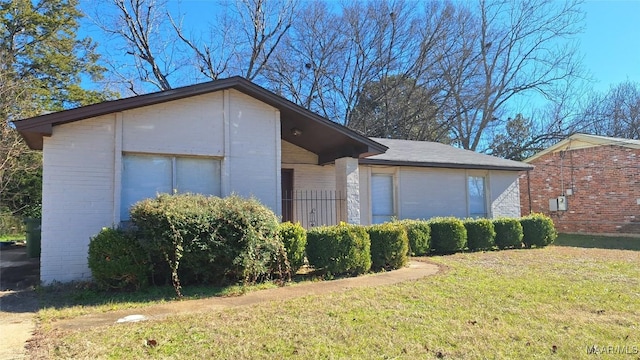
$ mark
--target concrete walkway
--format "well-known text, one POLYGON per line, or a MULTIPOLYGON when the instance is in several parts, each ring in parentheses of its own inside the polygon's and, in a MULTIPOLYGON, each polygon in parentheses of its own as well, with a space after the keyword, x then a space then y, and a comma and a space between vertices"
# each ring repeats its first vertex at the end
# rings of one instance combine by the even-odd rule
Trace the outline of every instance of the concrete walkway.
POLYGON ((0 360, 7 360, 22 359, 26 358, 25 344, 32 336, 36 328, 35 319, 35 314, 38 309, 38 303, 36 293, 32 290, 24 290, 16 291, 11 290, 7 291, 0 291, 0 332, 1 336, 0 355, 0 360))
POLYGON ((1 246, 0 251, 0 333, 2 337, 0 348, 0 359, 22 359, 26 357, 24 346, 27 340, 31 338, 36 327, 34 316, 38 309, 37 297, 33 289, 38 283, 39 275, 39 258, 32 259, 27 256, 26 247, 22 244, 7 246, 1 246))
MULTIPOLYGON (((100 326, 109 326, 117 324, 118 320, 133 315, 143 315, 147 321, 159 320, 173 315, 215 311, 228 308, 252 305, 270 301, 280 301, 305 296, 340 292, 355 288, 389 285, 415 280, 438 273, 439 267, 421 258, 413 258, 407 267, 389 272, 370 274, 358 277, 327 281, 311 282, 291 285, 283 287, 257 291, 236 297, 215 297, 197 300, 178 301, 150 306, 142 308, 87 315, 69 319, 59 320, 52 324, 55 328, 73 330, 80 330, 100 326)), ((22 324, 21 316, 26 315, 33 325, 34 312, 21 314, 0 312, 0 333, 15 336, 16 343, 11 343, 12 349, 6 343, 2 345, 6 351, 0 354, 0 359, 20 359, 24 354, 24 342, 30 338, 33 331, 31 327, 27 326, 10 330, 11 321, 2 321, 5 316, 22 324)))

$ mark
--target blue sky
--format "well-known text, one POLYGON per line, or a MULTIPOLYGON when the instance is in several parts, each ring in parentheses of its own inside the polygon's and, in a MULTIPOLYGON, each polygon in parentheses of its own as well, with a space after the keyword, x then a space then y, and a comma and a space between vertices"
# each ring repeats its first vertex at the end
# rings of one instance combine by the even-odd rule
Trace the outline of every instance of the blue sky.
POLYGON ((585 31, 580 37, 580 49, 584 56, 583 61, 584 68, 589 71, 597 82, 592 85, 597 90, 604 91, 608 90, 610 86, 627 80, 640 82, 640 0, 610 1, 588 1, 582 6, 586 12, 585 31))
MULTIPOLYGON (((582 6, 586 14, 584 32, 577 37, 580 43, 580 51, 583 57, 583 67, 590 74, 594 81, 592 85, 595 90, 602 91, 608 90, 611 86, 627 80, 640 82, 640 0, 587 0, 582 6)), ((205 26, 209 22, 212 0, 168 0, 171 12, 176 11, 185 15, 185 19, 192 24, 197 23, 194 27, 205 26)), ((85 32, 103 45, 107 45, 97 29, 83 28, 85 32)), ((81 8, 88 9, 92 8, 92 0, 81 0, 81 8)))

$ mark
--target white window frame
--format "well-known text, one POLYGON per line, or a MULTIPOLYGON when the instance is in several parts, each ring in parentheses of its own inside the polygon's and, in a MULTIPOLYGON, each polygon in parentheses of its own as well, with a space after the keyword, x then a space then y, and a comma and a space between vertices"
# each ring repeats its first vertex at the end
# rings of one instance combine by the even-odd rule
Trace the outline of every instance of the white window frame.
POLYGON ((490 190, 489 181, 490 179, 488 171, 467 171, 465 184, 467 203, 467 216, 477 218, 491 218, 491 209, 489 200, 490 198, 490 190), (471 197, 469 185, 471 178, 483 178, 484 207, 484 213, 472 213, 471 204, 471 197))
POLYGON ((377 175, 382 175, 391 176, 392 183, 392 187, 391 191, 392 199, 393 214, 389 214, 390 219, 399 218, 398 195, 398 186, 397 169, 393 168, 371 168, 369 186, 369 198, 370 216, 369 223, 374 225, 374 215, 373 211, 374 203, 374 199, 372 190, 373 186, 373 177, 377 175))
POLYGON ((210 160, 218 162, 219 180, 218 178, 217 194, 204 194, 209 195, 221 196, 222 192, 222 173, 223 159, 218 157, 206 156, 200 156, 168 154, 148 153, 127 152, 123 152, 121 159, 120 184, 119 188, 120 192, 119 196, 120 210, 119 208, 120 216, 120 221, 129 221, 128 210, 125 214, 123 209, 124 203, 123 199, 124 185, 124 180, 125 172, 124 168, 125 164, 125 157, 129 156, 146 157, 156 157, 170 159, 171 167, 171 182, 170 186, 171 192, 176 193, 181 192, 177 188, 178 173, 177 172, 177 165, 178 159, 183 159, 187 158, 203 160, 210 160))

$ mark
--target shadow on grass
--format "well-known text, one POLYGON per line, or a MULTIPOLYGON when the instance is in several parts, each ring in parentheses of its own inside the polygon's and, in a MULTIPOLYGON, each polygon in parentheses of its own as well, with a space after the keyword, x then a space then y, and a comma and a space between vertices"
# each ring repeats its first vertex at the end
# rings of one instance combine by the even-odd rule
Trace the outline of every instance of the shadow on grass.
MULTIPOLYGON (((37 288, 35 291, 38 296, 40 309, 50 308, 59 310, 76 306, 94 306, 127 304, 137 304, 142 306, 165 302, 177 301, 175 290, 171 285, 152 286, 136 291, 106 291, 98 289, 94 284, 86 282, 76 282, 74 283, 56 284, 37 288)), ((255 291, 279 287, 277 283, 272 281, 253 285, 240 285, 242 284, 224 286, 202 285, 187 285, 182 288, 183 300, 191 300, 215 297, 232 297, 255 291)), ((324 280, 323 276, 312 271, 295 275, 288 285, 304 282, 324 280)))
POLYGON ((557 239, 554 241, 553 245, 558 246, 565 246, 587 248, 614 249, 640 251, 640 237, 618 237, 589 235, 566 234, 559 234, 557 239))

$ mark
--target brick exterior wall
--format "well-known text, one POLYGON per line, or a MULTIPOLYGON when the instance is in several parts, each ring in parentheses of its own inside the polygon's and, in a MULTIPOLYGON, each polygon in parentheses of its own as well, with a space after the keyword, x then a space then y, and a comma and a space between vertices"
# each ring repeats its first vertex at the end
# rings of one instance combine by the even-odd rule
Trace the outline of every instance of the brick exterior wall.
POLYGON ((544 213, 552 218, 559 232, 573 233, 628 234, 640 234, 640 228, 640 163, 640 150, 612 145, 603 145, 593 147, 546 154, 530 162, 536 169, 520 176, 521 205, 523 215, 532 212, 544 213), (567 211, 550 212, 549 207, 549 199, 562 195, 562 182, 566 191, 571 188, 572 195, 567 195, 567 211))

